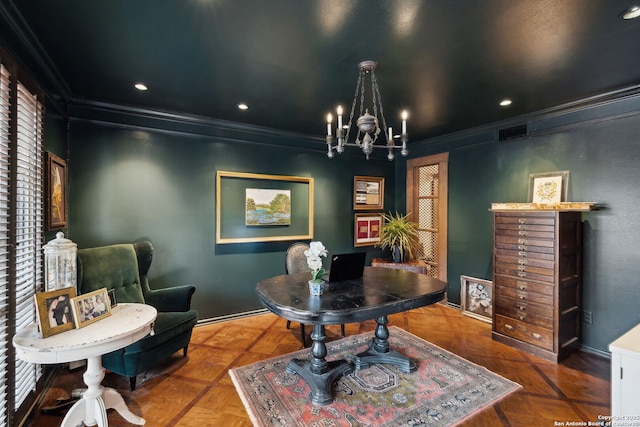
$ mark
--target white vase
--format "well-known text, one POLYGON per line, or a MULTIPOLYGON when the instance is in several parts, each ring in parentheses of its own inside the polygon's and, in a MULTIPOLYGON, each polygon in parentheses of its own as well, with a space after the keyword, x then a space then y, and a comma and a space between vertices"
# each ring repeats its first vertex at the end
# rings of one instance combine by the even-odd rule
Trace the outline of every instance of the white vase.
POLYGON ((310 280, 309 282, 308 280, 310 295, 315 296, 319 296, 323 294, 324 288, 324 281, 318 282, 314 282, 310 280))

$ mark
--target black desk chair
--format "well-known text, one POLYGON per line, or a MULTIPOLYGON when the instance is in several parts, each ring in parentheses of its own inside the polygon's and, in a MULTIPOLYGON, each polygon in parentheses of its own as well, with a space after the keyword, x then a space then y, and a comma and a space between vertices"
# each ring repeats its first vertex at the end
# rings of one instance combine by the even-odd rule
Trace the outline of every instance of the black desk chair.
MULTIPOLYGON (((293 274, 307 272, 311 271, 307 264, 306 256, 303 253, 310 248, 309 244, 300 242, 298 242, 291 245, 287 250, 285 261, 285 270, 286 274, 293 274)), ((306 347, 306 342, 305 325, 301 323, 300 325, 301 333, 301 339, 303 347, 306 347)), ((345 328, 344 324, 341 324, 341 333, 342 337, 345 337, 345 328)), ((291 321, 287 320, 286 328, 290 329, 291 325, 291 321)))

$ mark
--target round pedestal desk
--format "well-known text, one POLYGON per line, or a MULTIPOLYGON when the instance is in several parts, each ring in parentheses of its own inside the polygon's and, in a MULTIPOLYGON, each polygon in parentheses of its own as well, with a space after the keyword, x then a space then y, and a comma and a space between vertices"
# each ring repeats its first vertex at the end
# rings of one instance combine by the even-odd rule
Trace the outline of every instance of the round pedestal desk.
POLYGON ((153 331, 153 324, 157 315, 156 309, 150 305, 122 303, 113 308, 110 316, 80 329, 75 329, 45 338, 41 337, 36 324, 31 324, 13 337, 13 343, 18 357, 25 361, 38 364, 57 364, 87 359, 87 369, 83 376, 84 381, 88 388, 81 399, 72 406, 62 421, 62 427, 74 427, 83 423, 88 426, 108 427, 107 409, 113 408, 124 418, 131 423, 139 425, 145 424, 145 420, 131 412, 126 405, 121 395, 115 389, 103 387, 101 383, 104 377, 104 369, 102 365, 102 355, 134 343, 153 331))

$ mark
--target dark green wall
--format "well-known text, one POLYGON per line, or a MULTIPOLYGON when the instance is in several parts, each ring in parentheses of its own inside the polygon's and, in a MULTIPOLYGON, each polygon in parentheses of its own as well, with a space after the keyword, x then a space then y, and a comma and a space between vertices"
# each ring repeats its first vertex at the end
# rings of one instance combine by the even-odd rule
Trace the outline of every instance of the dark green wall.
MULTIPOLYGON (((603 205, 603 209, 583 214, 584 230, 583 273, 583 308, 593 313, 593 324, 583 324, 583 345, 606 352, 608 344, 640 321, 640 280, 638 276, 640 257, 640 142, 640 99, 636 97, 537 119, 529 119, 530 136, 497 143, 498 127, 488 127, 452 135, 412 146, 411 158, 449 151, 448 281, 449 285, 449 301, 460 304, 460 275, 491 279, 492 263, 492 213, 488 210, 493 202, 527 202, 529 173, 570 170, 568 199, 572 201, 596 202, 603 205)), ((404 187, 404 177, 398 173, 397 186, 404 187)), ((395 202, 400 206, 405 204, 404 195, 395 202)))
MULTIPOLYGON (((284 254, 291 242, 215 245, 215 186, 216 170, 313 177, 315 182, 314 240, 321 240, 331 253, 354 252, 352 193, 354 175, 384 176, 387 181, 385 209, 394 209, 394 165, 386 160, 367 160, 352 147, 356 155, 329 160, 324 152, 324 145, 301 140, 296 148, 284 148, 275 144, 286 137, 253 135, 262 142, 258 144, 248 139, 247 133, 223 131, 224 137, 214 136, 219 131, 200 126, 196 134, 185 131, 175 132, 176 124, 164 124, 167 128, 155 130, 120 126, 128 117, 119 119, 120 125, 75 120, 71 121, 69 144, 70 236, 80 248, 147 239, 153 243, 155 250, 151 271, 152 286, 163 287, 178 284, 194 284, 197 288, 193 303, 202 318, 212 318, 261 308, 255 294, 255 285, 260 279, 284 273, 284 254)), ((381 250, 367 247, 369 263, 372 257, 381 255, 381 250)))

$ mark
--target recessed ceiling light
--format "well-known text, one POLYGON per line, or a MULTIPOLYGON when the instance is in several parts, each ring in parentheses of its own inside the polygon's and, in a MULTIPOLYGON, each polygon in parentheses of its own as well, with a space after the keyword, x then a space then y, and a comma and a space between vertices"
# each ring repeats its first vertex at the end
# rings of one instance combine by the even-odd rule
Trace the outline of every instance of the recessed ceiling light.
POLYGON ((142 83, 137 83, 133 86, 138 90, 143 91, 147 91, 148 89, 146 85, 142 83))
POLYGON ((622 17, 623 19, 627 20, 634 19, 640 16, 640 6, 634 5, 623 12, 622 17))
POLYGON ((237 104, 238 109, 243 110, 248 110, 249 108, 247 104, 243 103, 238 103, 240 104, 237 104))
POLYGON ((509 99, 503 99, 499 104, 499 105, 504 107, 508 106, 512 104, 512 101, 509 99))

